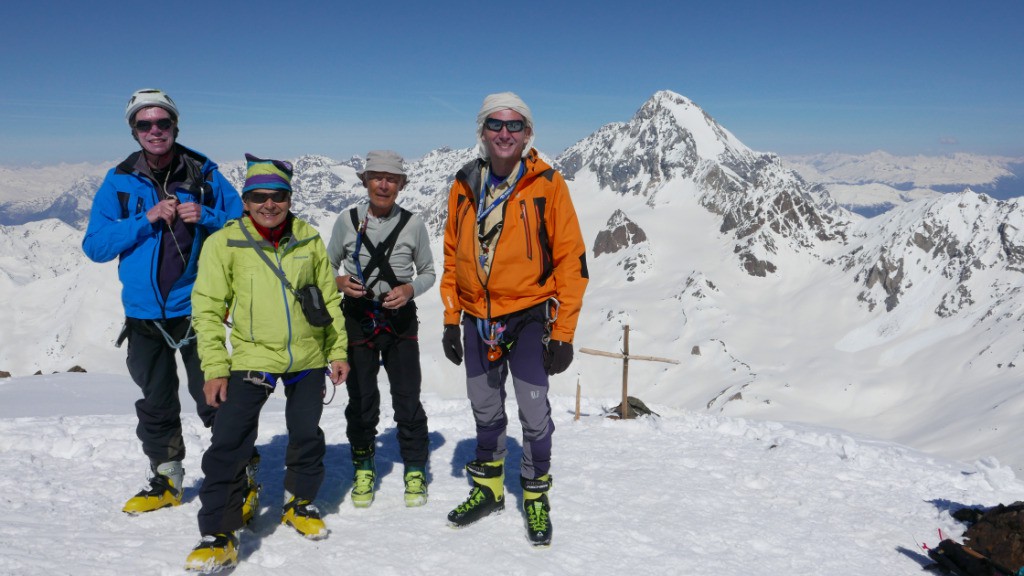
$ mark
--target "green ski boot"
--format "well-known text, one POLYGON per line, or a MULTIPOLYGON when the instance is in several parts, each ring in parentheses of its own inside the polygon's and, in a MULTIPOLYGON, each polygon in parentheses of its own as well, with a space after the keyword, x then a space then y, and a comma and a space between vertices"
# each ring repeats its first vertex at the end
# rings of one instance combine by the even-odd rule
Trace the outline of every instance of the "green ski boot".
POLYGON ((352 457, 354 468, 353 486, 351 492, 351 499, 354 506, 358 508, 367 508, 373 503, 375 492, 375 483, 376 479, 375 468, 375 451, 372 446, 365 449, 352 448, 352 457))
POLYGON ((426 475, 423 467, 408 466, 405 471, 404 478, 405 492, 404 490, 404 498, 406 507, 416 507, 426 505, 428 493, 426 475))

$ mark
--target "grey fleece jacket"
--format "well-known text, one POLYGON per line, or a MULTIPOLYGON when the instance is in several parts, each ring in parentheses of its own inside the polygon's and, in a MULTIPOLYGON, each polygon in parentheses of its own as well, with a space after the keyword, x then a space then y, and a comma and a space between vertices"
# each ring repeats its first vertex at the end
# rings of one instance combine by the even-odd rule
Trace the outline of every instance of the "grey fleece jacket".
MULTIPOLYGON (((398 281, 403 284, 412 284, 414 299, 435 284, 436 277, 427 230, 423 221, 417 214, 413 214, 398 236, 389 261, 398 281)), ((350 210, 357 210, 357 221, 361 223, 366 215, 369 207, 365 202, 341 212, 336 220, 327 249, 330 262, 339 275, 358 275, 353 257, 356 247, 358 230, 352 227, 350 210)), ((366 235, 375 246, 386 239, 398 223, 400 211, 397 203, 385 218, 368 217, 366 235)), ((366 285, 373 287, 375 293, 382 294, 393 288, 383 278, 378 281, 379 271, 378 267, 368 278, 364 278, 366 285)), ((364 270, 369 262, 370 255, 364 241, 360 247, 359 257, 360 265, 364 270)))

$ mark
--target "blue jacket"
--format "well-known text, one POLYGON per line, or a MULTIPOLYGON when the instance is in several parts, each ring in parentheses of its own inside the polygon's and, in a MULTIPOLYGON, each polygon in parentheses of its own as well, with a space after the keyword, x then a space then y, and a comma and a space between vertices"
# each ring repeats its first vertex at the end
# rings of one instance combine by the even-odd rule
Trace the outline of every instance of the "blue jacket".
POLYGON ((137 152, 109 171, 94 198, 88 226, 82 244, 85 254, 94 262, 107 262, 119 257, 118 275, 122 285, 122 301, 126 316, 139 319, 165 319, 191 315, 191 291, 196 278, 201 246, 207 236, 219 229, 228 221, 242 215, 242 204, 238 193, 217 169, 217 165, 199 153, 176 144, 177 151, 167 183, 180 202, 197 202, 203 206, 201 221, 196 225, 188 225, 192 239, 187 262, 165 297, 159 286, 160 266, 167 266, 166 258, 161 259, 161 242, 168 228, 162 219, 151 225, 145 214, 159 202, 162 196, 141 152, 137 152))

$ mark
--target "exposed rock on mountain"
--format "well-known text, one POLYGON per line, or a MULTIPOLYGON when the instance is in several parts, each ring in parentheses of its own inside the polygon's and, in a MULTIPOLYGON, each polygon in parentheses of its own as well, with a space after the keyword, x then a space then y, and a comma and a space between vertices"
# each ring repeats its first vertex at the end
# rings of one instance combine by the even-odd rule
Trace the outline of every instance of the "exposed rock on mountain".
POLYGON ((904 301, 912 298, 918 306, 926 302, 938 317, 948 317, 970 311, 982 313, 976 306, 989 307, 1000 301, 1001 296, 993 287, 1005 283, 1018 287, 1024 284, 1024 218, 1018 201, 1002 202, 968 191, 911 204, 876 219, 873 226, 863 225, 855 232, 857 249, 840 258, 845 269, 854 271, 854 281, 864 287, 859 296, 871 308, 883 302, 886 311, 892 311, 904 301))
POLYGON ((628 247, 636 245, 647 241, 647 237, 643 230, 620 210, 616 210, 609 220, 605 229, 599 232, 593 243, 592 249, 595 258, 606 253, 611 254, 628 247))
POLYGON ((655 94, 628 123, 610 124, 570 148, 555 163, 569 179, 587 173, 594 174, 599 185, 624 196, 642 196, 650 208, 674 201, 665 187, 671 181, 678 190, 680 182, 697 196, 700 205, 721 217, 720 232, 731 234, 735 241, 734 252, 743 268, 751 275, 764 276, 777 272, 777 266, 772 261, 782 243, 799 250, 813 249, 823 242, 843 241, 850 215, 837 207, 822 187, 809 187, 799 176, 783 167, 778 157, 772 154, 760 154, 750 150, 691 101, 675 93, 664 91, 655 94))

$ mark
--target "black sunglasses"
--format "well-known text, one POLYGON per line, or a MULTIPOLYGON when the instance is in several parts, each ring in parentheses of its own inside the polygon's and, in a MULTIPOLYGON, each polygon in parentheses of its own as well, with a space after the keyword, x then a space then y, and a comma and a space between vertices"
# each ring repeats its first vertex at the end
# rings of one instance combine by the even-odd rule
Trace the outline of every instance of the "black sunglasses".
POLYGON ((174 125, 174 121, 169 118, 164 118, 156 121, 155 122, 147 120, 140 120, 135 123, 134 128, 139 132, 145 133, 150 131, 154 125, 164 131, 169 130, 174 125))
POLYGON ((503 120, 487 117, 484 122, 484 126, 489 130, 495 132, 500 132, 503 127, 504 127, 511 133, 521 132, 525 127, 525 121, 521 120, 503 120))
POLYGON ((257 204, 264 204, 269 199, 276 203, 282 203, 288 201, 290 196, 289 192, 285 190, 277 190, 270 192, 259 192, 251 191, 246 194, 246 201, 257 204))

